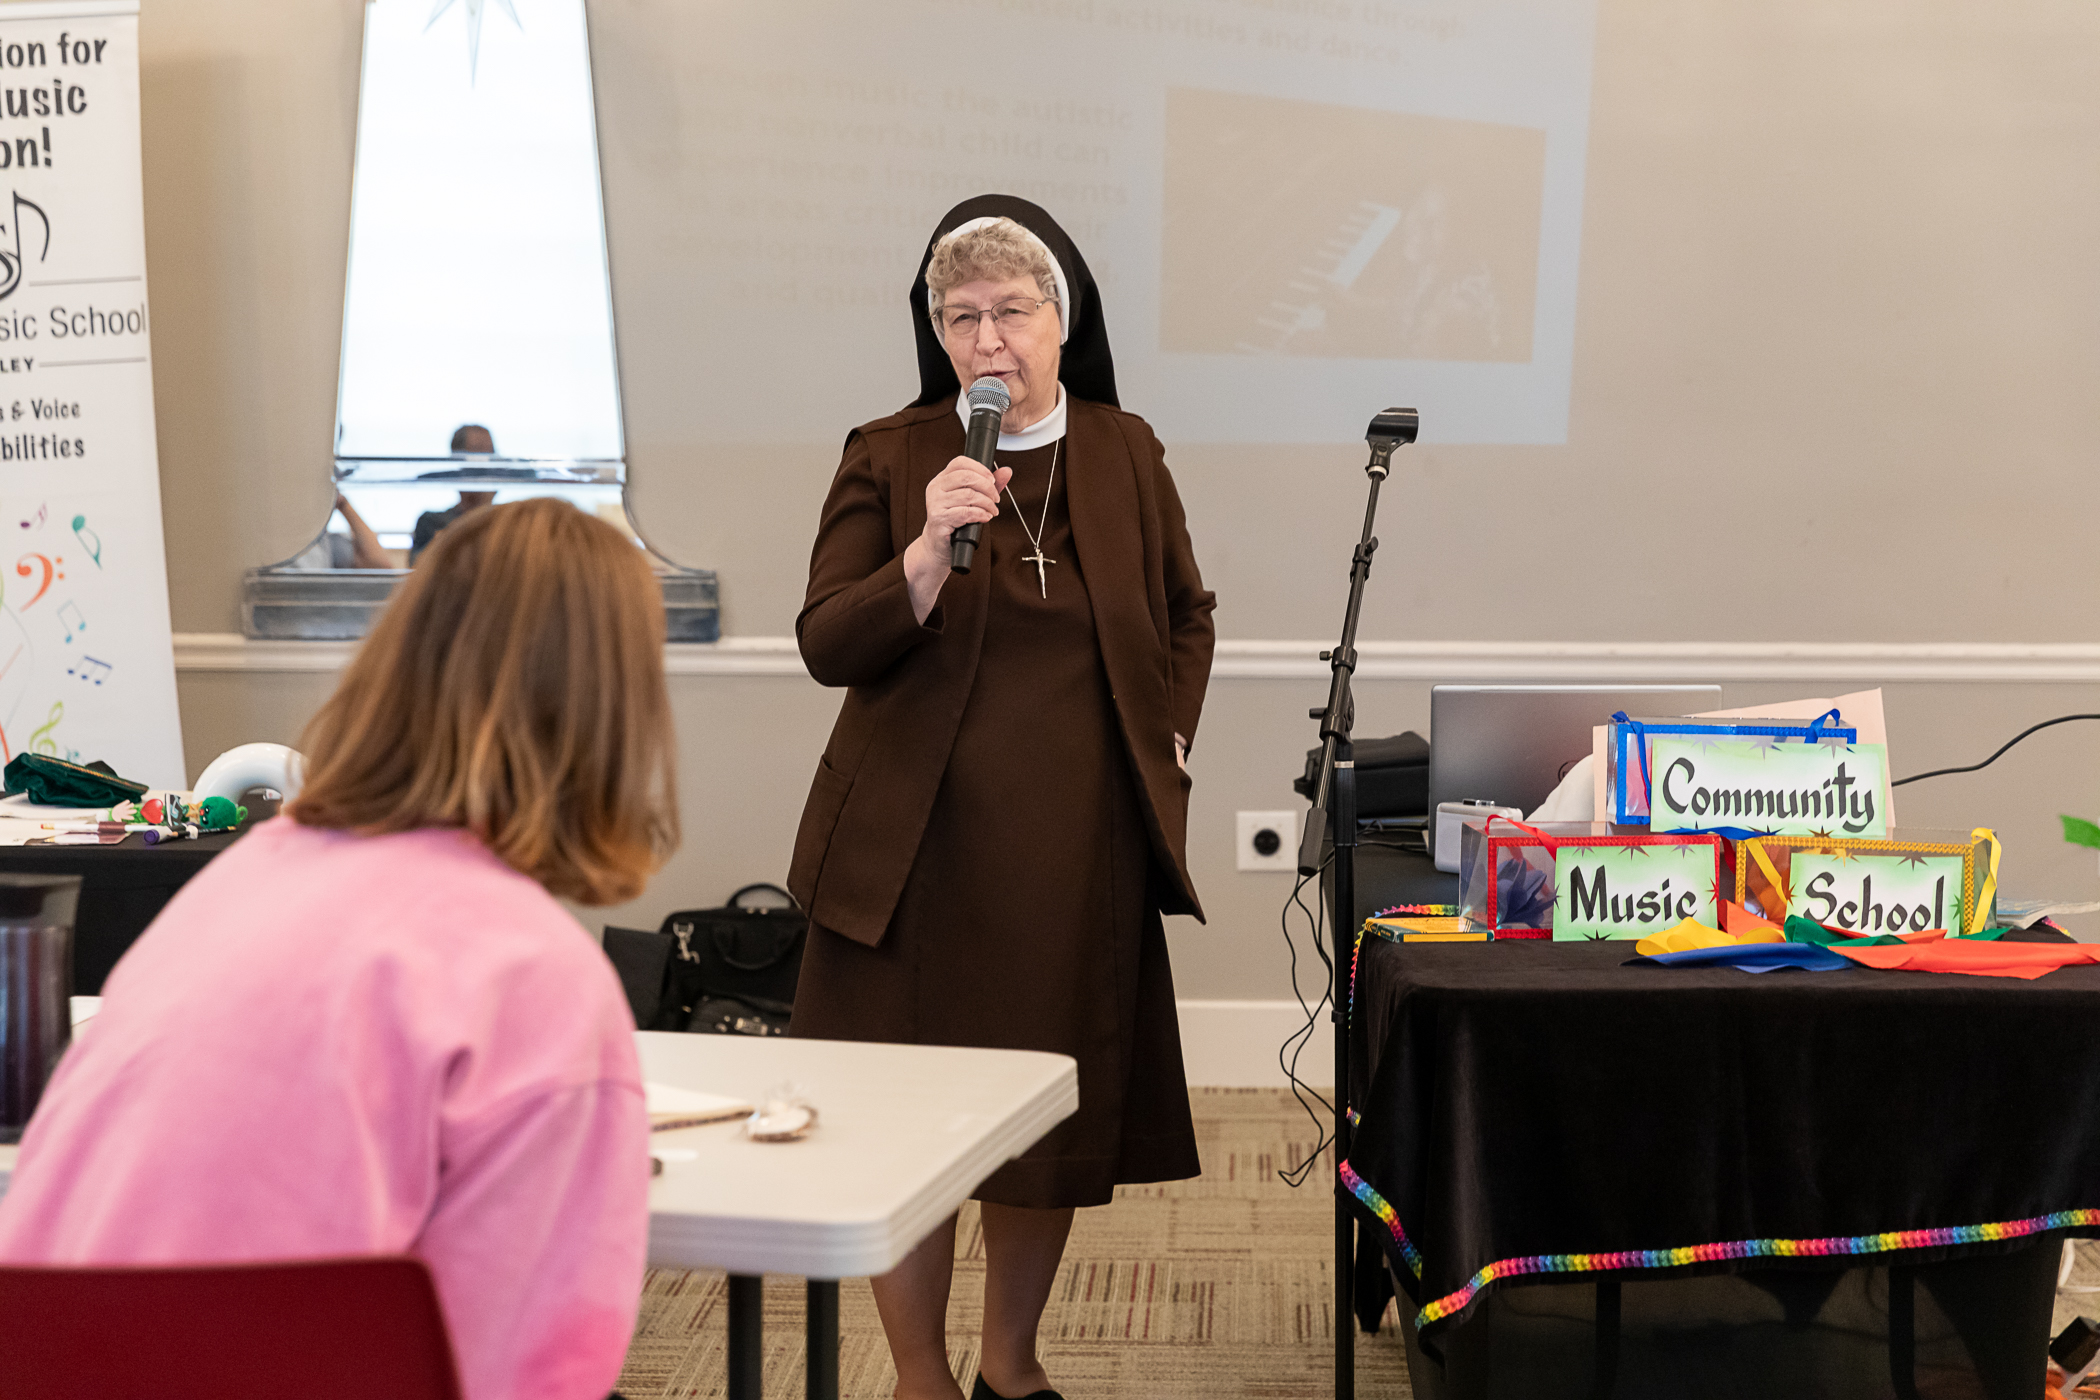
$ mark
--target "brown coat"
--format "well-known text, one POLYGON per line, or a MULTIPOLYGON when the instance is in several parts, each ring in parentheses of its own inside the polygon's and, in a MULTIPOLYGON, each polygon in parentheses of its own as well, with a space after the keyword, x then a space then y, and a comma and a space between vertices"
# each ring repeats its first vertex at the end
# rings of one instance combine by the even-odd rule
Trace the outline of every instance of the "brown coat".
MULTIPOLYGON (((949 578, 924 626, 913 617, 901 556, 925 526, 924 488, 963 447, 963 428, 951 402, 909 409, 854 430, 826 503, 797 632, 804 660, 819 683, 850 688, 814 780, 795 843, 788 887, 815 922, 870 947, 881 942, 915 859, 970 692, 985 626, 988 579, 983 571, 949 578)), ((1068 396, 1069 506, 1074 545, 1082 558, 1106 674, 1153 846, 1154 900, 1163 912, 1202 915, 1184 856, 1189 779, 1176 763, 1173 734, 1194 739, 1212 659, 1214 595, 1202 588, 1179 500, 1156 437, 1138 416, 1068 396)))

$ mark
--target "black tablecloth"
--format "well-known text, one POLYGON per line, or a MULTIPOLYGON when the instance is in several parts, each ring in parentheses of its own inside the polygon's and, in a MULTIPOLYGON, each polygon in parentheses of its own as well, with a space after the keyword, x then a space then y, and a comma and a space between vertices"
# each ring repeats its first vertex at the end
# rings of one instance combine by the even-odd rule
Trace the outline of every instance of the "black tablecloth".
POLYGON ((73 992, 78 995, 98 995, 111 968, 179 888, 240 834, 225 833, 146 846, 140 834, 129 835, 121 844, 105 846, 0 847, 0 872, 24 874, 77 874, 84 878, 75 924, 73 992))
POLYGON ((1351 1027, 1360 1122, 1345 1171, 1371 1233, 1388 1253, 1425 1329, 1463 1316, 1499 1278, 1852 1265, 1874 1257, 1904 1263, 2019 1247, 2049 1234, 2100 1235, 2100 965, 2061 969, 2035 981, 1865 970, 1766 973, 1625 966, 1630 944, 1523 942, 1403 946, 1369 937, 1360 951, 1351 1027), (1616 1252, 1683 1250, 1694 1254, 1608 1259, 1616 1252), (1853 1238, 1915 1231, 1943 1232, 1897 1239, 1853 1238))

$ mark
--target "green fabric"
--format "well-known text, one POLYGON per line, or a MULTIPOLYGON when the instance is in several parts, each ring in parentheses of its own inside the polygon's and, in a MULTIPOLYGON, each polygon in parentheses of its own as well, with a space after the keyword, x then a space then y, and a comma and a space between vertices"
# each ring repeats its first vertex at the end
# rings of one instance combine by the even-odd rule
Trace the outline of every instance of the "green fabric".
POLYGON ((2060 818, 2066 842, 2091 847, 2100 847, 2100 826, 2088 820, 2063 814, 2060 818))
POLYGON ((1791 915, 1785 921, 1782 929, 1788 941, 1823 946, 1853 941, 1847 934, 1833 931, 1815 921, 1799 915, 1791 915))
POLYGON ((106 807, 145 796, 147 785, 123 778, 103 763, 85 766, 41 754, 21 753, 9 761, 4 768, 6 795, 25 794, 35 803, 63 807, 106 807))
MULTIPOLYGON (((1788 941, 1834 947, 1857 946, 1881 946, 1903 943, 1903 939, 1885 934, 1868 937, 1855 937, 1826 927, 1812 920, 1796 915, 1785 919, 1783 931, 1788 941)), ((2003 926, 1966 935, 1950 930, 1949 937, 1966 939, 1970 941, 1997 941, 2010 930, 2003 926)))

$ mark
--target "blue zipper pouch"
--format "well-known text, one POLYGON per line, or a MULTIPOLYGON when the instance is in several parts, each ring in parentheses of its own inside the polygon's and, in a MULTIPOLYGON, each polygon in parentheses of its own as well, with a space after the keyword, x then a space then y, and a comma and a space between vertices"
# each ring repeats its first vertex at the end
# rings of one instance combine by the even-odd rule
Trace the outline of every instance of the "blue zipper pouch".
POLYGON ((1828 740, 1857 743, 1857 729, 1844 727, 1836 709, 1804 724, 1781 721, 1679 718, 1631 719, 1622 711, 1613 714, 1607 750, 1612 770, 1608 777, 1612 811, 1609 820, 1618 825, 1645 825, 1650 823, 1650 740, 1657 735, 1708 736, 1718 739, 1764 737, 1812 744, 1828 740))

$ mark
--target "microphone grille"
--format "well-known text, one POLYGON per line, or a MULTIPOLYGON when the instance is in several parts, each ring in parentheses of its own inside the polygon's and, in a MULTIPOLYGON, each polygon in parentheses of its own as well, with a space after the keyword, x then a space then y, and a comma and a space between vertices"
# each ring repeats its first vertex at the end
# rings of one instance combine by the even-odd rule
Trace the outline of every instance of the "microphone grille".
POLYGON ((971 411, 987 408, 995 409, 1003 416, 1011 406, 1010 394, 1004 382, 995 376, 984 376, 971 385, 967 397, 971 411))

